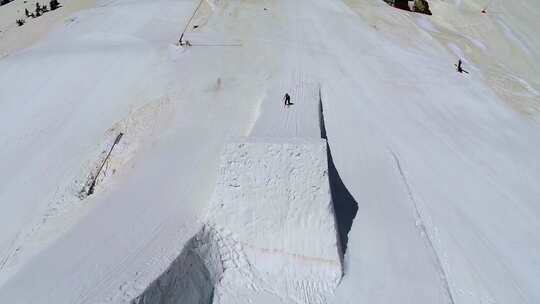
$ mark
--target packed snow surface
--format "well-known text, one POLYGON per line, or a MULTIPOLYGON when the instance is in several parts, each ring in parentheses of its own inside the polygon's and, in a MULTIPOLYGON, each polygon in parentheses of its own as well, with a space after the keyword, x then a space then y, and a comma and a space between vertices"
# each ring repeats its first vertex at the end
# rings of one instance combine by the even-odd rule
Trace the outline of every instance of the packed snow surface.
POLYGON ((235 245, 237 253, 225 259, 226 270, 218 288, 215 301, 219 303, 242 303, 261 302, 262 298, 280 298, 289 303, 324 303, 341 279, 342 273, 338 239, 328 180, 326 145, 325 140, 282 140, 268 139, 257 141, 249 140, 229 143, 224 149, 215 191, 206 220, 207 224, 223 234, 230 235, 231 243, 235 245))
POLYGON ((64 0, 63 7, 18 27, 14 23, 32 3, 16 0, 0 8, 0 168, 4 174, 0 182, 0 298, 2 303, 240 303, 252 301, 258 303, 540 303, 540 92, 540 2, 533 0, 511 1, 429 1, 432 17, 395 9, 380 0, 243 1, 221 0, 64 0), (340 244, 337 228, 344 226, 329 194, 333 175, 359 206, 345 244, 340 244), (119 133, 125 134, 105 162, 106 155, 119 133), (457 73, 454 66, 460 58, 469 74, 457 73), (95 177, 98 183, 92 196, 84 190, 95 177), (191 47, 177 45, 183 29, 191 47), (287 91, 294 105, 284 108, 282 97, 287 91), (337 174, 324 173, 334 167, 337 174))

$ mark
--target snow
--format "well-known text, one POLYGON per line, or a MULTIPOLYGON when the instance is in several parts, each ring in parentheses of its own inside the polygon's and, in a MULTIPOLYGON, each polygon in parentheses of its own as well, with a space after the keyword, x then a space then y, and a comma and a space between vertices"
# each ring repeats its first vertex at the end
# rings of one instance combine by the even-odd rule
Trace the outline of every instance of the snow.
POLYGON ((227 254, 231 255, 235 253, 234 248, 228 247, 227 239, 218 235, 214 229, 203 227, 186 245, 181 254, 171 264, 168 269, 139 296, 131 302, 135 304, 154 303, 207 303, 211 302, 214 295, 214 288, 223 274, 224 270, 221 260, 221 254, 227 254))
POLYGON ((304 79, 305 75, 293 75, 289 77, 283 77, 285 80, 280 86, 270 89, 268 95, 263 100, 261 108, 254 126, 250 133, 250 137, 255 138, 259 137, 286 138, 299 138, 316 139, 321 137, 321 132, 319 124, 319 90, 320 86, 315 81, 311 81, 304 79), (293 105, 286 107, 284 104, 284 94, 289 92, 293 105), (277 116, 280 120, 275 120, 277 116))
POLYGON ((325 299, 336 287, 342 276, 341 265, 335 220, 329 186, 326 153, 326 140, 282 139, 262 139, 234 141, 226 145, 222 155, 215 192, 210 204, 205 221, 212 229, 231 236, 231 247, 237 248, 234 255, 223 257, 226 269, 215 294, 216 301, 223 303, 259 302, 260 295, 237 296, 262 289, 269 294, 292 302, 326 303, 325 299), (238 262, 241 256, 247 261, 238 262), (312 238, 307 236, 316 236, 317 243, 312 238))
POLYGON ((25 2, 18 0, 0 8, 0 130, 0 168, 4 174, 0 184, 0 299, 12 303, 226 303, 446 303, 540 303, 540 205, 540 161, 540 131, 538 1, 530 0, 520 2, 492 1, 486 14, 480 13, 485 1, 430 1, 433 17, 396 10, 377 0, 204 1, 184 36, 194 44, 188 48, 175 44, 200 1, 157 0, 66 1, 65 9, 33 20, 19 29, 10 23, 25 2), (330 163, 359 208, 348 235, 346 254, 341 261, 337 231, 343 224, 330 203, 330 163), (99 177, 95 194, 80 199, 80 193, 120 131, 125 134, 99 177), (321 137, 319 101, 322 105, 328 148, 321 137), (453 66, 460 56, 470 74, 458 74, 453 66), (285 109, 282 98, 287 91, 295 105, 285 109), (228 187, 235 179, 247 188, 228 187), (286 189, 298 191, 291 201, 286 189), (259 186, 270 177, 272 187, 259 186), (289 209, 293 200, 299 209, 289 209))
MULTIPOLYGON (((29 1, 21 1, 17 0, 3 6, 0 10, 0 38, 2 42, 0 45, 0 58, 30 46, 39 41, 49 33, 49 31, 63 22, 66 26, 77 21, 77 17, 75 14, 79 11, 93 7, 97 4, 95 0, 66 0, 61 2, 62 6, 61 8, 47 13, 36 19, 25 19, 26 24, 22 27, 18 27, 15 23, 16 19, 24 19, 25 17, 25 8, 32 12, 35 10, 35 2, 29 1)), ((50 1, 41 1, 42 4, 48 3, 50 1)))

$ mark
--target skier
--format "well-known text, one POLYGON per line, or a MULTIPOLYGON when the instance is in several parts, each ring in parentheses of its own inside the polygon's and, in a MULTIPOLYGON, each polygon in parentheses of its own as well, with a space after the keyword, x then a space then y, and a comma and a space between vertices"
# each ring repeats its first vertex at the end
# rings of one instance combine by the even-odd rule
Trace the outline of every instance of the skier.
POLYGON ((284 101, 284 105, 287 106, 293 105, 293 103, 291 101, 290 95, 287 93, 286 92, 283 99, 284 101))
POLYGON ((459 58, 457 66, 455 67, 457 67, 457 71, 460 73, 467 73, 468 75, 468 72, 462 68, 462 60, 460 59, 459 58))

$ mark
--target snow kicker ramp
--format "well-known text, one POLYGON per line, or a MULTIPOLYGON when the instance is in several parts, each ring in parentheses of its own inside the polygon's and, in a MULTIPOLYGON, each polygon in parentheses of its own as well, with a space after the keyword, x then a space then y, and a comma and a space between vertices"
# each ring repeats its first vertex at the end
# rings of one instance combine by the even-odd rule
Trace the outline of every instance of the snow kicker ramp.
POLYGON ((222 153, 216 186, 204 223, 204 228, 188 243, 187 247, 167 271, 150 286, 132 303, 325 303, 341 279, 342 269, 338 237, 328 177, 327 145, 320 135, 319 89, 317 85, 300 83, 290 92, 294 106, 285 108, 278 94, 269 95, 264 101, 259 117, 249 137, 229 141, 222 153))

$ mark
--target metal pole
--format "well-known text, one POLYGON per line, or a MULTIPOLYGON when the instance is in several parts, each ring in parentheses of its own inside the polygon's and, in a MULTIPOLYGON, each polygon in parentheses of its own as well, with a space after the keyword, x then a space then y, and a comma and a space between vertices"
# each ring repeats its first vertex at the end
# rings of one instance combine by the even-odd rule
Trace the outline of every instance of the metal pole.
POLYGON ((182 32, 181 36, 179 40, 179 43, 182 44, 182 40, 187 29, 192 20, 195 16, 198 10, 202 4, 204 0, 201 0, 190 18, 187 23, 183 31, 182 32))
POLYGON ((116 138, 108 153, 106 157, 102 163, 99 169, 90 186, 87 192, 87 196, 88 196, 94 193, 94 189, 98 178, 105 164, 109 158, 115 146, 119 143, 121 139, 124 134, 123 133, 119 133, 116 138))

